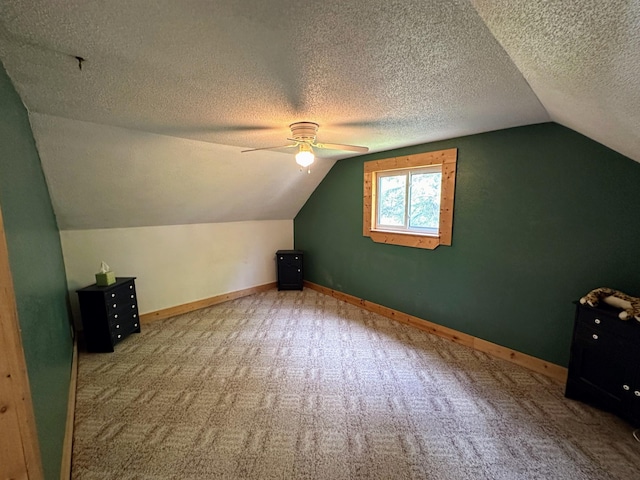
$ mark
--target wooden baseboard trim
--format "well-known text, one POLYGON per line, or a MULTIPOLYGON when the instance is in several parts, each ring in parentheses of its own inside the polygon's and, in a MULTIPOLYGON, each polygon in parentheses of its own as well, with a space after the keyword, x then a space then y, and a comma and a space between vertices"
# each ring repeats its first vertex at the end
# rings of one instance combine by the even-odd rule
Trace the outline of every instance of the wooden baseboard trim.
POLYGON ((61 465, 60 480, 69 480, 71 477, 73 440, 75 411, 78 370, 78 352, 77 339, 74 339, 70 381, 66 422, 61 465))
POLYGON ((524 367, 535 372, 544 374, 560 383, 566 383, 568 373, 567 368, 546 361, 470 335, 437 324, 369 301, 304 280, 304 286, 375 313, 379 314, 387 318, 400 322, 460 344, 524 367))
POLYGON ((258 293, 270 290, 277 287, 277 283, 274 282, 265 284, 212 297, 172 307, 151 312, 139 315, 141 323, 148 323, 154 321, 160 320, 187 313, 231 300, 258 293))

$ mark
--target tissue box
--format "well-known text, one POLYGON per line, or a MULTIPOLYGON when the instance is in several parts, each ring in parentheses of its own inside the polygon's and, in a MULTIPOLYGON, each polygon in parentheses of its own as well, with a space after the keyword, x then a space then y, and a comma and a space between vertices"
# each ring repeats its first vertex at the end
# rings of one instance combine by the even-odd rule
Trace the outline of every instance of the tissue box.
POLYGON ((96 280, 96 284, 99 286, 107 286, 115 283, 116 281, 115 273, 111 271, 107 271, 109 272, 101 273, 97 273, 95 274, 96 280))

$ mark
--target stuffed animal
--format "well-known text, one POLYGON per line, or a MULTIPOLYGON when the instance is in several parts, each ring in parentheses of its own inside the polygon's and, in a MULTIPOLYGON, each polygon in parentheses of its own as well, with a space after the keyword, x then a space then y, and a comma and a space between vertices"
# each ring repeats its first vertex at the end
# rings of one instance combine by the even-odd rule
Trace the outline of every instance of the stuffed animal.
POLYGON ((580 299, 581 304, 587 304, 593 307, 597 306, 601 300, 608 304, 624 310, 618 314, 619 318, 623 320, 627 320, 633 317, 640 322, 640 298, 631 296, 619 291, 605 287, 601 287, 591 291, 585 296, 580 299))

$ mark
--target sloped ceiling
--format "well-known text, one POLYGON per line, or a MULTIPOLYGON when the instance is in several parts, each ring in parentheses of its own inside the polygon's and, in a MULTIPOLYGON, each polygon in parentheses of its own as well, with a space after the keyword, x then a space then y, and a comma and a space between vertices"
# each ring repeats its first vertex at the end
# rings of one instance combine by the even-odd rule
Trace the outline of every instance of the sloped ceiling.
POLYGON ((364 145, 376 151, 504 128, 555 120, 640 161, 638 6, 636 2, 569 0, 548 2, 460 0, 368 0, 308 2, 288 0, 203 0, 159 1, 3 0, 0 4, 0 58, 31 115, 33 129, 61 229, 95 228, 292 218, 336 161, 353 155, 345 151, 324 151, 309 173, 299 171, 291 153, 270 150, 240 154, 241 149, 287 144, 288 124, 304 120, 320 123, 318 141, 364 145))
POLYGON ((535 92, 553 121, 571 128, 635 160, 640 162, 640 2, 636 0, 568 0, 542 1, 520 0, 471 0, 481 17, 535 92))

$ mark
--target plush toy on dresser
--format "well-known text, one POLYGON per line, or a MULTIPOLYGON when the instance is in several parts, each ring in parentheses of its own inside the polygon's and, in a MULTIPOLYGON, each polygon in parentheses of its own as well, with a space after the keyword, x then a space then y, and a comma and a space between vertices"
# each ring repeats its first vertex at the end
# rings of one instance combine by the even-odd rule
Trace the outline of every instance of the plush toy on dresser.
POLYGON ((633 317, 640 322, 640 298, 630 296, 620 291, 605 287, 601 287, 593 290, 579 300, 581 304, 587 304, 593 307, 597 306, 601 300, 608 304, 623 310, 618 315, 621 320, 627 320, 633 317))

